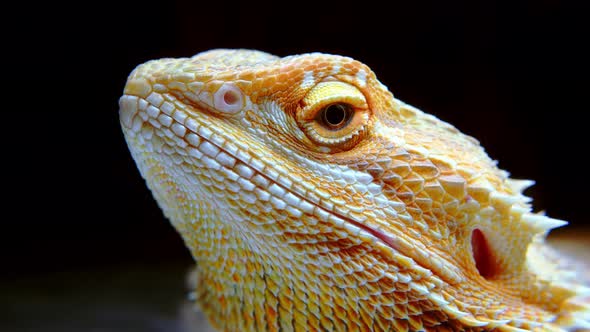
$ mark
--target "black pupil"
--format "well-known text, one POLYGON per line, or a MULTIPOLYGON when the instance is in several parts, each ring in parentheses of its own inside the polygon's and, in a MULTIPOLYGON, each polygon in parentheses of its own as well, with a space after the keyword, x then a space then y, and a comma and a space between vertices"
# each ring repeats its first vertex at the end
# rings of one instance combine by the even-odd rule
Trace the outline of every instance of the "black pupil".
POLYGON ((339 104, 332 104, 327 107, 324 112, 324 119, 327 125, 332 126, 338 126, 342 124, 346 120, 347 116, 348 109, 345 105, 339 104))

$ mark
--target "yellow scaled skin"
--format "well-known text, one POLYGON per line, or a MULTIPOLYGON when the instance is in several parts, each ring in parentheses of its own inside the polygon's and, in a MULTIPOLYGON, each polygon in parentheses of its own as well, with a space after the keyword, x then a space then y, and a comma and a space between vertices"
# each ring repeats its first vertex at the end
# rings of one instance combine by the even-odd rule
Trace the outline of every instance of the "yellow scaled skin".
POLYGON ((565 260, 543 244, 547 231, 565 223, 532 213, 522 190, 531 183, 513 180, 489 158, 476 140, 464 135, 450 125, 395 99, 367 66, 350 58, 323 54, 310 54, 280 58, 256 50, 213 50, 188 58, 155 60, 139 66, 130 76, 120 103, 121 123, 132 155, 164 213, 177 228, 197 263, 196 300, 214 326, 225 331, 521 331, 525 330, 560 331, 590 326, 589 296, 582 273, 566 268, 565 260), (471 247, 474 232, 484 235, 473 242, 484 249, 485 263, 475 261, 479 249, 471 247), (485 272, 478 270, 477 264, 486 265, 485 272))

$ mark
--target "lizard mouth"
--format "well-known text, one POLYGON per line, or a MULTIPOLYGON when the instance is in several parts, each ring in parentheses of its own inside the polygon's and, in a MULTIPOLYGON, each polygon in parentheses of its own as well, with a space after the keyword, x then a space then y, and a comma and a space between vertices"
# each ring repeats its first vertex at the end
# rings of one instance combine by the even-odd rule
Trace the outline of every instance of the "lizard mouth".
MULTIPOLYGON (((120 116, 122 124, 128 135, 142 135, 143 128, 147 125, 151 129, 161 131, 160 135, 167 143, 187 151, 187 155, 202 163, 200 167, 226 171, 240 187, 233 188, 233 192, 244 191, 252 191, 257 187, 264 188, 270 198, 270 203, 283 209, 288 205, 299 211, 314 215, 318 218, 346 231, 351 235, 380 243, 388 249, 390 256, 392 250, 414 260, 420 265, 452 281, 462 280, 449 261, 424 246, 420 246, 420 242, 409 243, 400 237, 339 213, 328 206, 323 206, 319 199, 311 199, 304 193, 292 189, 292 181, 287 177, 268 167, 247 152, 248 146, 242 142, 227 140, 222 123, 217 126, 209 126, 202 123, 199 116, 189 115, 201 111, 197 110, 188 112, 179 110, 167 110, 155 107, 151 100, 131 95, 124 95, 120 101, 120 116)), ((257 199, 255 194, 247 199, 257 199)))
POLYGON ((231 169, 241 176, 244 171, 242 165, 281 189, 277 190, 295 196, 300 200, 341 220, 344 227, 353 232, 364 231, 393 249, 399 250, 395 242, 394 237, 378 229, 352 219, 309 199, 302 194, 291 190, 289 185, 280 180, 284 178, 267 174, 248 158, 241 154, 238 148, 228 148, 227 140, 213 139, 213 136, 224 137, 219 133, 215 133, 213 128, 201 124, 197 121, 189 121, 190 117, 182 116, 175 116, 173 111, 166 115, 148 101, 140 97, 131 95, 124 95, 120 101, 120 117, 123 127, 132 132, 139 132, 143 126, 150 126, 155 129, 165 131, 164 135, 170 137, 170 132, 186 143, 191 155, 211 165, 211 159, 224 166, 231 169), (184 123, 178 120, 184 118, 184 123))

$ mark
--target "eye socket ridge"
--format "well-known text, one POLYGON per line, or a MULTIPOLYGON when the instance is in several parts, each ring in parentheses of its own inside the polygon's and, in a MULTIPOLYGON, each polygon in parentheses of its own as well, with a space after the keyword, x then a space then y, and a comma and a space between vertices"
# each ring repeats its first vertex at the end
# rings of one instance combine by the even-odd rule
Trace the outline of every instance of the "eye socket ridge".
POLYGON ((362 140, 365 135, 370 113, 366 98, 356 86, 348 83, 337 81, 327 81, 319 83, 310 90, 301 101, 301 107, 296 114, 296 118, 300 126, 315 148, 325 152, 349 150, 362 140))

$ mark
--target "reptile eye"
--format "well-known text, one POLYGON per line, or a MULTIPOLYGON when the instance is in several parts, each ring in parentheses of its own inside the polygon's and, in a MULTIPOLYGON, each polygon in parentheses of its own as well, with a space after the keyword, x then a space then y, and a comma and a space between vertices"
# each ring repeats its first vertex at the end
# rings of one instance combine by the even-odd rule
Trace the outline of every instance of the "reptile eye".
POLYGON ((364 96, 354 85, 337 81, 320 82, 311 89, 301 102, 301 108, 297 115, 297 121, 309 139, 314 143, 314 147, 326 152, 337 150, 341 151, 350 149, 362 138, 365 132, 369 117, 368 105, 364 96))
POLYGON ((325 127, 330 130, 338 130, 347 125, 350 121, 354 112, 352 106, 342 103, 338 103, 336 104, 332 104, 325 107, 318 112, 318 119, 315 120, 319 122, 325 127))

